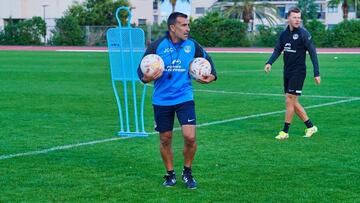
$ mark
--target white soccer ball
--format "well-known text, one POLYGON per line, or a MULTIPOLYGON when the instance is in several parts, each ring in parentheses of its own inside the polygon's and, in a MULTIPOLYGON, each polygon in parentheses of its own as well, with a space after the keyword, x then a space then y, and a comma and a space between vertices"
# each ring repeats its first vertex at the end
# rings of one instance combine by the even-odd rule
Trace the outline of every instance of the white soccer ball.
POLYGON ((140 67, 143 74, 149 77, 152 77, 154 74, 155 70, 160 69, 161 71, 161 75, 164 70, 164 62, 162 58, 158 55, 154 54, 149 54, 144 57, 141 62, 140 67))
POLYGON ((198 57, 193 60, 190 65, 190 69, 189 71, 191 76, 196 80, 200 79, 203 76, 207 76, 211 74, 211 65, 209 61, 204 58, 200 57, 198 57))

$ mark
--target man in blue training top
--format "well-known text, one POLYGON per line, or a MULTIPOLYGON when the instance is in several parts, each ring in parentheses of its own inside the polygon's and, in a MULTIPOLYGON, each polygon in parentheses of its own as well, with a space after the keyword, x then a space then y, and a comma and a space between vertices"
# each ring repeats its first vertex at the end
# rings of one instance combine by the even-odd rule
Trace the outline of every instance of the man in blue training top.
POLYGON ((172 141, 174 120, 176 114, 179 121, 184 139, 184 148, 183 152, 184 158, 184 166, 182 174, 182 178, 188 189, 195 189, 197 185, 193 177, 191 168, 197 147, 196 142, 196 123, 195 104, 193 100, 193 92, 189 70, 190 63, 196 57, 204 57, 211 63, 211 74, 198 79, 198 82, 205 83, 209 83, 213 81, 217 78, 213 63, 210 57, 198 43, 189 37, 190 30, 187 15, 177 12, 173 12, 169 17, 167 22, 168 26, 168 31, 165 36, 152 43, 147 49, 144 55, 153 54, 159 55, 163 60, 165 65, 165 69, 162 76, 159 69, 152 77, 143 74, 139 67, 137 72, 141 80, 146 83, 154 80, 154 90, 152 98, 152 102, 154 111, 155 129, 160 135, 160 152, 167 172, 162 186, 169 187, 176 185, 176 178, 173 165, 173 154, 171 145, 172 141))
POLYGON ((304 122, 306 126, 305 135, 304 137, 312 137, 317 131, 317 127, 312 124, 301 104, 299 102, 297 97, 301 95, 304 81, 306 76, 306 65, 305 61, 306 57, 306 51, 308 51, 313 65, 313 70, 315 83, 319 85, 321 80, 320 79, 319 67, 315 47, 311 39, 311 36, 308 31, 300 27, 301 19, 301 11, 297 8, 293 8, 288 13, 288 27, 281 33, 272 55, 264 67, 265 72, 270 72, 272 65, 282 52, 284 50, 284 88, 286 104, 286 110, 284 127, 275 138, 281 140, 289 138, 288 132, 294 113, 296 113, 304 122))

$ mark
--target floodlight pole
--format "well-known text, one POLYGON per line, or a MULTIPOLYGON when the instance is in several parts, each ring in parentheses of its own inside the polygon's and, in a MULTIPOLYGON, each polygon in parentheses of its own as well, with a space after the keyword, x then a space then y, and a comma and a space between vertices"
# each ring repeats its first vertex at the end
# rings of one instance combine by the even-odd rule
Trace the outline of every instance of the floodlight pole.
POLYGON ((45 27, 44 42, 46 46, 47 41, 46 36, 46 32, 47 28, 46 23, 46 7, 50 6, 45 4, 43 6, 42 4, 43 10, 43 18, 45 23, 45 27))

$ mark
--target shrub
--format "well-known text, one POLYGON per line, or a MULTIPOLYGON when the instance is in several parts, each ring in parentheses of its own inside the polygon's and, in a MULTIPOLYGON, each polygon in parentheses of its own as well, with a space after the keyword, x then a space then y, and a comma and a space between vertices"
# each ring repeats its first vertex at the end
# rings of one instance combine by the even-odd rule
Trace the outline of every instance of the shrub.
POLYGON ((42 36, 46 36, 46 24, 44 20, 40 17, 33 17, 33 18, 23 21, 16 23, 10 21, 8 25, 6 25, 4 29, 0 34, 0 44, 9 45, 38 45, 42 44, 41 40, 42 36))
POLYGON ((85 41, 84 40, 84 33, 79 25, 77 19, 71 16, 65 16, 61 18, 56 20, 56 25, 54 30, 52 31, 53 35, 51 41, 53 45, 73 46, 80 45, 84 45, 85 41))
POLYGON ((249 46, 249 41, 246 37, 246 24, 234 19, 228 19, 221 16, 218 12, 209 13, 202 17, 197 19, 190 23, 191 27, 190 33, 193 38, 199 42, 202 46, 213 47, 226 47, 245 46, 249 46))
POLYGON ((332 42, 334 47, 360 47, 360 21, 356 20, 346 20, 336 25, 333 29, 329 31, 329 37, 332 42))
POLYGON ((315 20, 311 20, 313 21, 309 21, 305 26, 307 30, 308 30, 312 37, 312 39, 316 47, 330 47, 331 45, 327 40, 327 38, 328 34, 325 28, 325 25, 320 22, 321 21, 315 20))
POLYGON ((280 34, 284 29, 284 27, 280 26, 275 27, 271 27, 262 25, 259 25, 258 28, 258 34, 256 35, 255 42, 255 46, 260 47, 274 47, 280 35, 280 34))

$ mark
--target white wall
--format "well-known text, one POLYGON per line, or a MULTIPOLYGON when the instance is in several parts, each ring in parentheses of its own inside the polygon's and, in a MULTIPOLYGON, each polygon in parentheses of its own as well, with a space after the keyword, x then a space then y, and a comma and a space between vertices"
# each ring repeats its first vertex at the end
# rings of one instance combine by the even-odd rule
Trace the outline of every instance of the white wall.
POLYGON ((216 1, 217 0, 192 0, 191 3, 191 16, 194 20, 195 19, 202 16, 204 14, 196 14, 196 8, 200 8, 201 7, 205 8, 205 12, 204 15, 208 10, 216 1))
MULTIPOLYGON (((328 8, 326 8, 326 15, 325 24, 337 24, 343 21, 343 12, 341 6, 341 4, 339 4, 337 8, 337 12, 335 13, 330 13, 328 12, 328 8)), ((352 19, 356 18, 356 13, 354 12, 349 12, 348 15, 348 19, 352 19)))
MULTIPOLYGON (((28 19, 37 16, 44 17, 44 7, 41 5, 49 5, 45 9, 45 13, 47 26, 51 27, 55 26, 55 19, 61 18, 68 7, 76 2, 82 3, 86 0, 0 0, 0 28, 4 26, 4 19, 12 18, 15 19, 28 19)), ((153 23, 154 15, 160 12, 160 5, 157 11, 153 11, 153 0, 129 0, 129 1, 133 8, 132 13, 133 15, 131 23, 135 23, 138 24, 138 19, 146 19, 147 23, 153 23)))
POLYGON ((48 26, 55 26, 55 19, 62 17, 65 10, 67 10, 68 6, 73 4, 75 2, 82 2, 85 0, 0 0, 0 26, 4 26, 4 18, 6 19, 10 18, 17 19, 28 19, 34 16, 39 16, 43 18, 44 16, 44 7, 41 5, 49 5, 45 9, 46 22, 48 26))
POLYGON ((146 24, 152 24, 154 20, 154 13, 156 16, 158 12, 159 14, 160 8, 159 4, 158 6, 158 10, 154 12, 153 7, 153 0, 130 0, 130 3, 132 7, 132 18, 131 23, 139 24, 138 23, 138 19, 146 19, 146 24))
MULTIPOLYGON (((46 14, 46 20, 47 26, 51 27, 55 26, 55 19, 62 17, 65 10, 71 5, 76 2, 82 3, 86 0, 0 0, 0 29, 4 27, 4 19, 8 19, 10 17, 14 19, 27 19, 36 16, 43 17, 43 13, 44 9, 41 5, 49 5, 45 8, 46 14)), ((133 16, 131 22, 137 24, 138 24, 138 19, 146 19, 147 24, 152 24, 154 20, 154 15, 158 15, 159 23, 162 20, 166 20, 161 14, 161 7, 159 3, 158 10, 153 10, 153 0, 129 0, 132 6, 134 7, 132 11, 133 16)), ((195 12, 197 7, 204 7, 206 10, 216 2, 216 0, 191 0, 191 17, 195 19, 201 16, 195 12)), ((338 13, 327 13, 328 10, 325 5, 326 18, 324 24, 336 24, 342 21, 342 14, 341 5, 338 5, 338 13)), ((291 1, 286 0, 282 1, 273 1, 269 3, 280 5, 285 5, 287 9, 292 6, 296 5, 296 1, 291 1)), ((349 19, 355 18, 355 13, 349 13, 349 19)), ((324 0, 319 0, 315 3, 325 3, 324 0)), ((255 20, 255 24, 262 23, 258 20, 255 20)), ((329 0, 326 0, 327 3, 329 0)))

